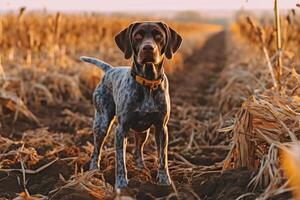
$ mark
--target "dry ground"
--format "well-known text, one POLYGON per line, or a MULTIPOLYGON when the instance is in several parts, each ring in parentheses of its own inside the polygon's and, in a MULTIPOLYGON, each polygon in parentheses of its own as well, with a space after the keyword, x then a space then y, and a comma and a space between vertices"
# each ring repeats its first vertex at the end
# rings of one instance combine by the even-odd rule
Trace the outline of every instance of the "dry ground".
MULTIPOLYGON (((225 31, 221 31, 208 34, 200 34, 194 37, 202 37, 203 45, 194 49, 192 53, 184 59, 182 68, 169 75, 172 107, 171 118, 169 124, 169 163, 170 173, 174 184, 171 188, 155 185, 156 161, 156 155, 153 134, 148 140, 145 147, 145 159, 149 171, 139 171, 134 167, 132 158, 133 144, 130 137, 127 152, 127 163, 129 182, 129 188, 117 195, 117 199, 124 195, 140 199, 205 199, 209 200, 224 199, 228 200, 235 199, 241 195, 251 191, 247 186, 253 173, 245 169, 230 170, 222 172, 222 162, 228 153, 231 136, 225 133, 218 133, 218 129, 224 127, 232 114, 223 115, 219 106, 218 92, 225 86, 219 79, 225 67, 232 48, 225 31)), ((116 193, 113 189, 114 181, 114 163, 113 130, 107 140, 104 150, 100 171, 87 172, 87 168, 92 148, 92 135, 91 128, 93 112, 93 107, 89 101, 83 101, 79 103, 48 106, 43 109, 30 108, 41 122, 42 126, 38 126, 21 118, 12 124, 13 115, 2 119, 4 123, 1 129, 0 147, 1 151, 0 158, 1 162, 0 171, 0 198, 5 199, 12 199, 18 196, 26 196, 25 191, 37 198, 62 199, 112 199, 116 197, 116 193)), ((246 199, 253 199, 259 191, 254 191, 246 199)))

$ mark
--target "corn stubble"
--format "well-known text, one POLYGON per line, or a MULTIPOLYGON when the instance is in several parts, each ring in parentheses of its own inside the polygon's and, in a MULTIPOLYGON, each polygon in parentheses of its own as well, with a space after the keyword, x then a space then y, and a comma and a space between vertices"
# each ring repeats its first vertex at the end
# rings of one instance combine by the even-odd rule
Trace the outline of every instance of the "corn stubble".
MULTIPOLYGON (((233 125, 221 130, 233 133, 233 144, 229 153, 223 165, 223 169, 246 167, 254 171, 255 175, 249 184, 249 188, 263 188, 264 192, 259 197, 259 199, 268 199, 271 197, 277 196, 292 190, 295 194, 295 198, 299 200, 299 188, 297 184, 300 180, 298 176, 294 176, 291 172, 298 173, 294 170, 299 169, 299 164, 297 159, 288 148, 292 145, 299 146, 298 141, 300 137, 299 121, 300 109, 300 93, 299 87, 300 75, 298 74, 299 52, 300 39, 296 36, 300 29, 300 24, 298 15, 295 10, 290 10, 286 17, 281 16, 281 29, 282 37, 278 38, 278 28, 274 28, 268 19, 259 20, 263 23, 263 25, 251 18, 242 16, 236 24, 232 26, 232 30, 240 40, 241 45, 252 43, 252 47, 257 47, 256 55, 247 54, 255 60, 249 60, 246 66, 254 78, 256 87, 250 86, 253 90, 251 95, 244 100, 241 107, 237 113, 233 125), (282 43, 282 47, 277 43, 280 38, 282 43), (282 176, 284 171, 286 176, 282 176)), ((246 87, 237 83, 234 87, 246 87)))

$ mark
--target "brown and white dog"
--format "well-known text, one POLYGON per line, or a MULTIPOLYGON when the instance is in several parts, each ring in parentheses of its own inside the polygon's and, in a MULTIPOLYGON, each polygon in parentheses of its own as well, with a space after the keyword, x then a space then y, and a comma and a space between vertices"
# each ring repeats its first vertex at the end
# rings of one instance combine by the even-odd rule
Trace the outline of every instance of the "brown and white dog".
POLYGON ((101 149, 112 124, 116 118, 118 123, 116 130, 115 137, 116 159, 116 180, 115 184, 116 188, 122 188, 127 186, 128 182, 125 162, 126 138, 130 130, 135 133, 136 148, 134 155, 136 165, 141 168, 145 167, 143 160, 143 147, 146 141, 150 127, 154 125, 155 131, 155 136, 159 160, 159 166, 157 176, 157 180, 158 184, 169 185, 171 182, 168 169, 167 149, 168 147, 168 132, 167 125, 170 113, 170 102, 168 80, 164 72, 163 63, 164 57, 171 59, 173 55, 181 45, 182 40, 181 36, 163 22, 135 22, 115 36, 115 42, 124 54, 126 59, 133 57, 133 62, 131 67, 112 67, 108 64, 102 61, 93 58, 85 57, 81 57, 82 61, 93 63, 105 71, 105 74, 101 82, 94 91, 93 98, 93 102, 96 109, 93 128, 94 136, 94 149, 91 160, 90 169, 97 169, 100 165, 101 149))

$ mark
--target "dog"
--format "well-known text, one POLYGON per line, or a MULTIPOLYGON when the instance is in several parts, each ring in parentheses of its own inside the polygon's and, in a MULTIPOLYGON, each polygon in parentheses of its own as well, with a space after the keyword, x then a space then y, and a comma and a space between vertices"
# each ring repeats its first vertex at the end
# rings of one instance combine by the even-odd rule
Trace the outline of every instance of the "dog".
POLYGON ((157 183, 163 185, 170 185, 171 181, 168 169, 168 130, 167 125, 170 114, 170 103, 168 79, 164 72, 163 64, 164 58, 171 59, 182 43, 182 38, 178 33, 163 22, 136 22, 131 24, 115 36, 115 41, 117 45, 123 53, 126 59, 133 58, 132 67, 113 67, 102 61, 94 58, 84 57, 79 58, 83 61, 91 63, 102 69, 105 73, 100 84, 96 88, 93 95, 93 103, 95 108, 95 112, 93 128, 94 138, 94 150, 91 157, 90 169, 98 169, 100 166, 101 150, 105 140, 115 119, 118 121, 115 134, 116 167, 115 174, 115 188, 121 188, 127 187, 128 183, 125 161, 126 141, 129 132, 133 131, 135 135, 135 143, 136 147, 134 155, 136 165, 140 168, 145 168, 143 160, 143 147, 147 139, 150 127, 154 125, 155 131, 155 139, 157 147, 158 157, 158 162, 157 183))

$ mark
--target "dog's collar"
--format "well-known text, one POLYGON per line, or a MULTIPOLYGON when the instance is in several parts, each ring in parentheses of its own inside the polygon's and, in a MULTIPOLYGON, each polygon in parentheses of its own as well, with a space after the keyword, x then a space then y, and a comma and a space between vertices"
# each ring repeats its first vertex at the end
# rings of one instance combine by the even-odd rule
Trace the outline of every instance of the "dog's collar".
POLYGON ((131 69, 131 74, 135 80, 135 81, 141 85, 143 85, 148 87, 153 90, 153 89, 157 89, 160 84, 162 83, 163 79, 162 77, 158 79, 153 80, 149 80, 137 74, 133 71, 131 69))

